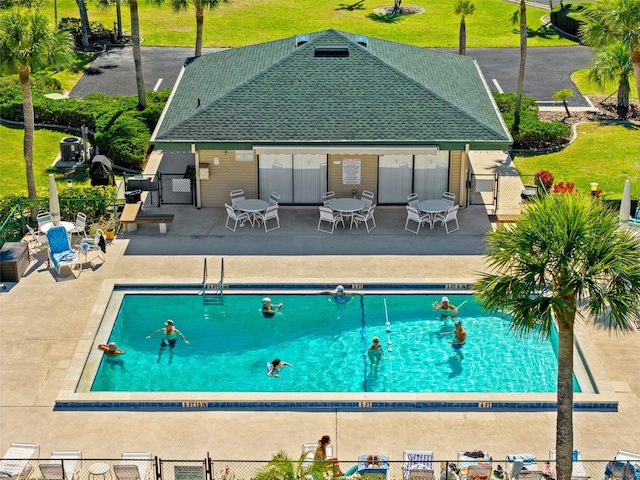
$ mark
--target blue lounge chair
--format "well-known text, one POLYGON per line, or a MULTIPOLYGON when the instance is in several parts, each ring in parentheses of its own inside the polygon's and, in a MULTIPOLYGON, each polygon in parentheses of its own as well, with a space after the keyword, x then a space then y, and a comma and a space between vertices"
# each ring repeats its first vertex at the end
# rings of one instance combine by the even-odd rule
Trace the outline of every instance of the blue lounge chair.
POLYGON ((70 268, 73 276, 77 278, 73 272, 73 267, 76 266, 80 276, 81 270, 81 263, 78 258, 76 253, 71 247, 69 237, 64 226, 55 226, 47 231, 47 238, 49 245, 48 251, 50 264, 52 264, 58 275, 56 282, 60 275, 61 268, 66 266, 70 268))

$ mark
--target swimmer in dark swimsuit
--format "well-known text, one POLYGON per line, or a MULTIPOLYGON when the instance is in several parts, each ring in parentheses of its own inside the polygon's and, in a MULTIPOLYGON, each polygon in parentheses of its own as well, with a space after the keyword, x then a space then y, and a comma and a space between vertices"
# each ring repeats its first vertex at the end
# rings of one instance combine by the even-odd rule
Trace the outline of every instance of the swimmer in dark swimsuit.
POLYGON ((165 327, 157 330, 145 338, 150 339, 154 335, 160 332, 163 332, 163 336, 158 354, 157 363, 159 363, 165 347, 170 347, 170 355, 168 364, 171 364, 173 360, 174 350, 177 340, 177 336, 179 335, 187 345, 189 342, 181 332, 176 328, 175 328, 173 320, 169 319, 165 323, 165 327))
POLYGON ((123 371, 125 371, 124 364, 124 360, 117 357, 120 355, 125 354, 125 352, 117 347, 116 342, 111 342, 107 345, 103 344, 98 345, 98 348, 104 352, 104 356, 106 356, 106 363, 110 365, 113 370, 115 366, 120 366, 123 371))
POLYGON ((326 294, 331 295, 331 299, 338 304, 345 304, 349 302, 351 298, 345 291, 343 285, 339 285, 332 291, 324 291, 319 294, 326 294))
POLYGON ((464 356, 462 352, 462 348, 465 344, 467 336, 467 332, 463 329, 460 321, 459 320, 455 322, 455 330, 452 332, 444 332, 440 335, 454 334, 454 341, 449 342, 460 360, 464 359, 464 356))
POLYGON ((271 304, 271 299, 268 297, 264 297, 262 301, 263 305, 261 310, 262 314, 265 318, 271 318, 275 316, 276 312, 280 310, 284 304, 281 303, 277 304, 275 310, 271 304))

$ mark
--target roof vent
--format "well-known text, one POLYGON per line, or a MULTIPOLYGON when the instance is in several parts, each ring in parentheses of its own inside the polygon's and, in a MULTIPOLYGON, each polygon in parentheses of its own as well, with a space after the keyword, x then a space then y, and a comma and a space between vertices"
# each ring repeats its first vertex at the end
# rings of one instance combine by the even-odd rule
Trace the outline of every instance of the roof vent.
POLYGON ((295 41, 295 46, 297 47, 306 43, 310 41, 310 35, 308 34, 301 34, 296 36, 295 41))
POLYGON ((367 37, 363 35, 355 35, 355 42, 365 47, 368 47, 369 42, 367 37))
POLYGON ((349 48, 346 46, 316 46, 314 57, 349 57, 349 48))

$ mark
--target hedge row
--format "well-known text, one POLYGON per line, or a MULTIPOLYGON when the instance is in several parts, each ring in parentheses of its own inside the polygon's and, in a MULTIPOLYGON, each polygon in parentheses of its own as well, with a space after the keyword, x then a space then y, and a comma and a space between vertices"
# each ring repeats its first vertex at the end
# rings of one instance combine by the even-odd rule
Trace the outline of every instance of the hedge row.
MULTIPOLYGON (((137 111, 137 96, 118 96, 110 97, 101 93, 87 95, 82 99, 52 100, 43 96, 52 90, 49 83, 39 79, 32 86, 32 91, 35 119, 37 124, 48 124, 78 128, 84 125, 95 132, 94 141, 101 153, 107 156, 117 165, 127 168, 141 170, 150 145, 150 138, 170 93, 170 89, 147 93, 147 108, 143 111, 137 111)), ((4 79, 4 88, 0 89, 0 109, 4 119, 23 122, 23 107, 21 91, 15 76, 11 80, 4 79)))
POLYGON ((537 117, 538 108, 533 98, 523 95, 521 111, 520 126, 518 132, 514 132, 513 128, 515 107, 515 101, 516 95, 512 93, 499 94, 494 92, 494 97, 506 123, 514 139, 513 149, 532 149, 532 150, 566 144, 569 141, 571 133, 571 127, 561 122, 543 122, 537 117))

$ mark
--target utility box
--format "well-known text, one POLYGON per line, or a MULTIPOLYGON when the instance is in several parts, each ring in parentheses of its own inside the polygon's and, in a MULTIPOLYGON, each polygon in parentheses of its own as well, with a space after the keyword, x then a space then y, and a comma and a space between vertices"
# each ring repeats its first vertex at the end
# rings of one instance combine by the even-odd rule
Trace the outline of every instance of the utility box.
POLYGON ((76 137, 66 137, 61 140, 60 145, 61 157, 62 161, 73 161, 77 162, 81 160, 82 156, 81 139, 76 137))
POLYGON ((199 166, 199 179, 209 179, 209 164, 207 163, 200 163, 199 166))

